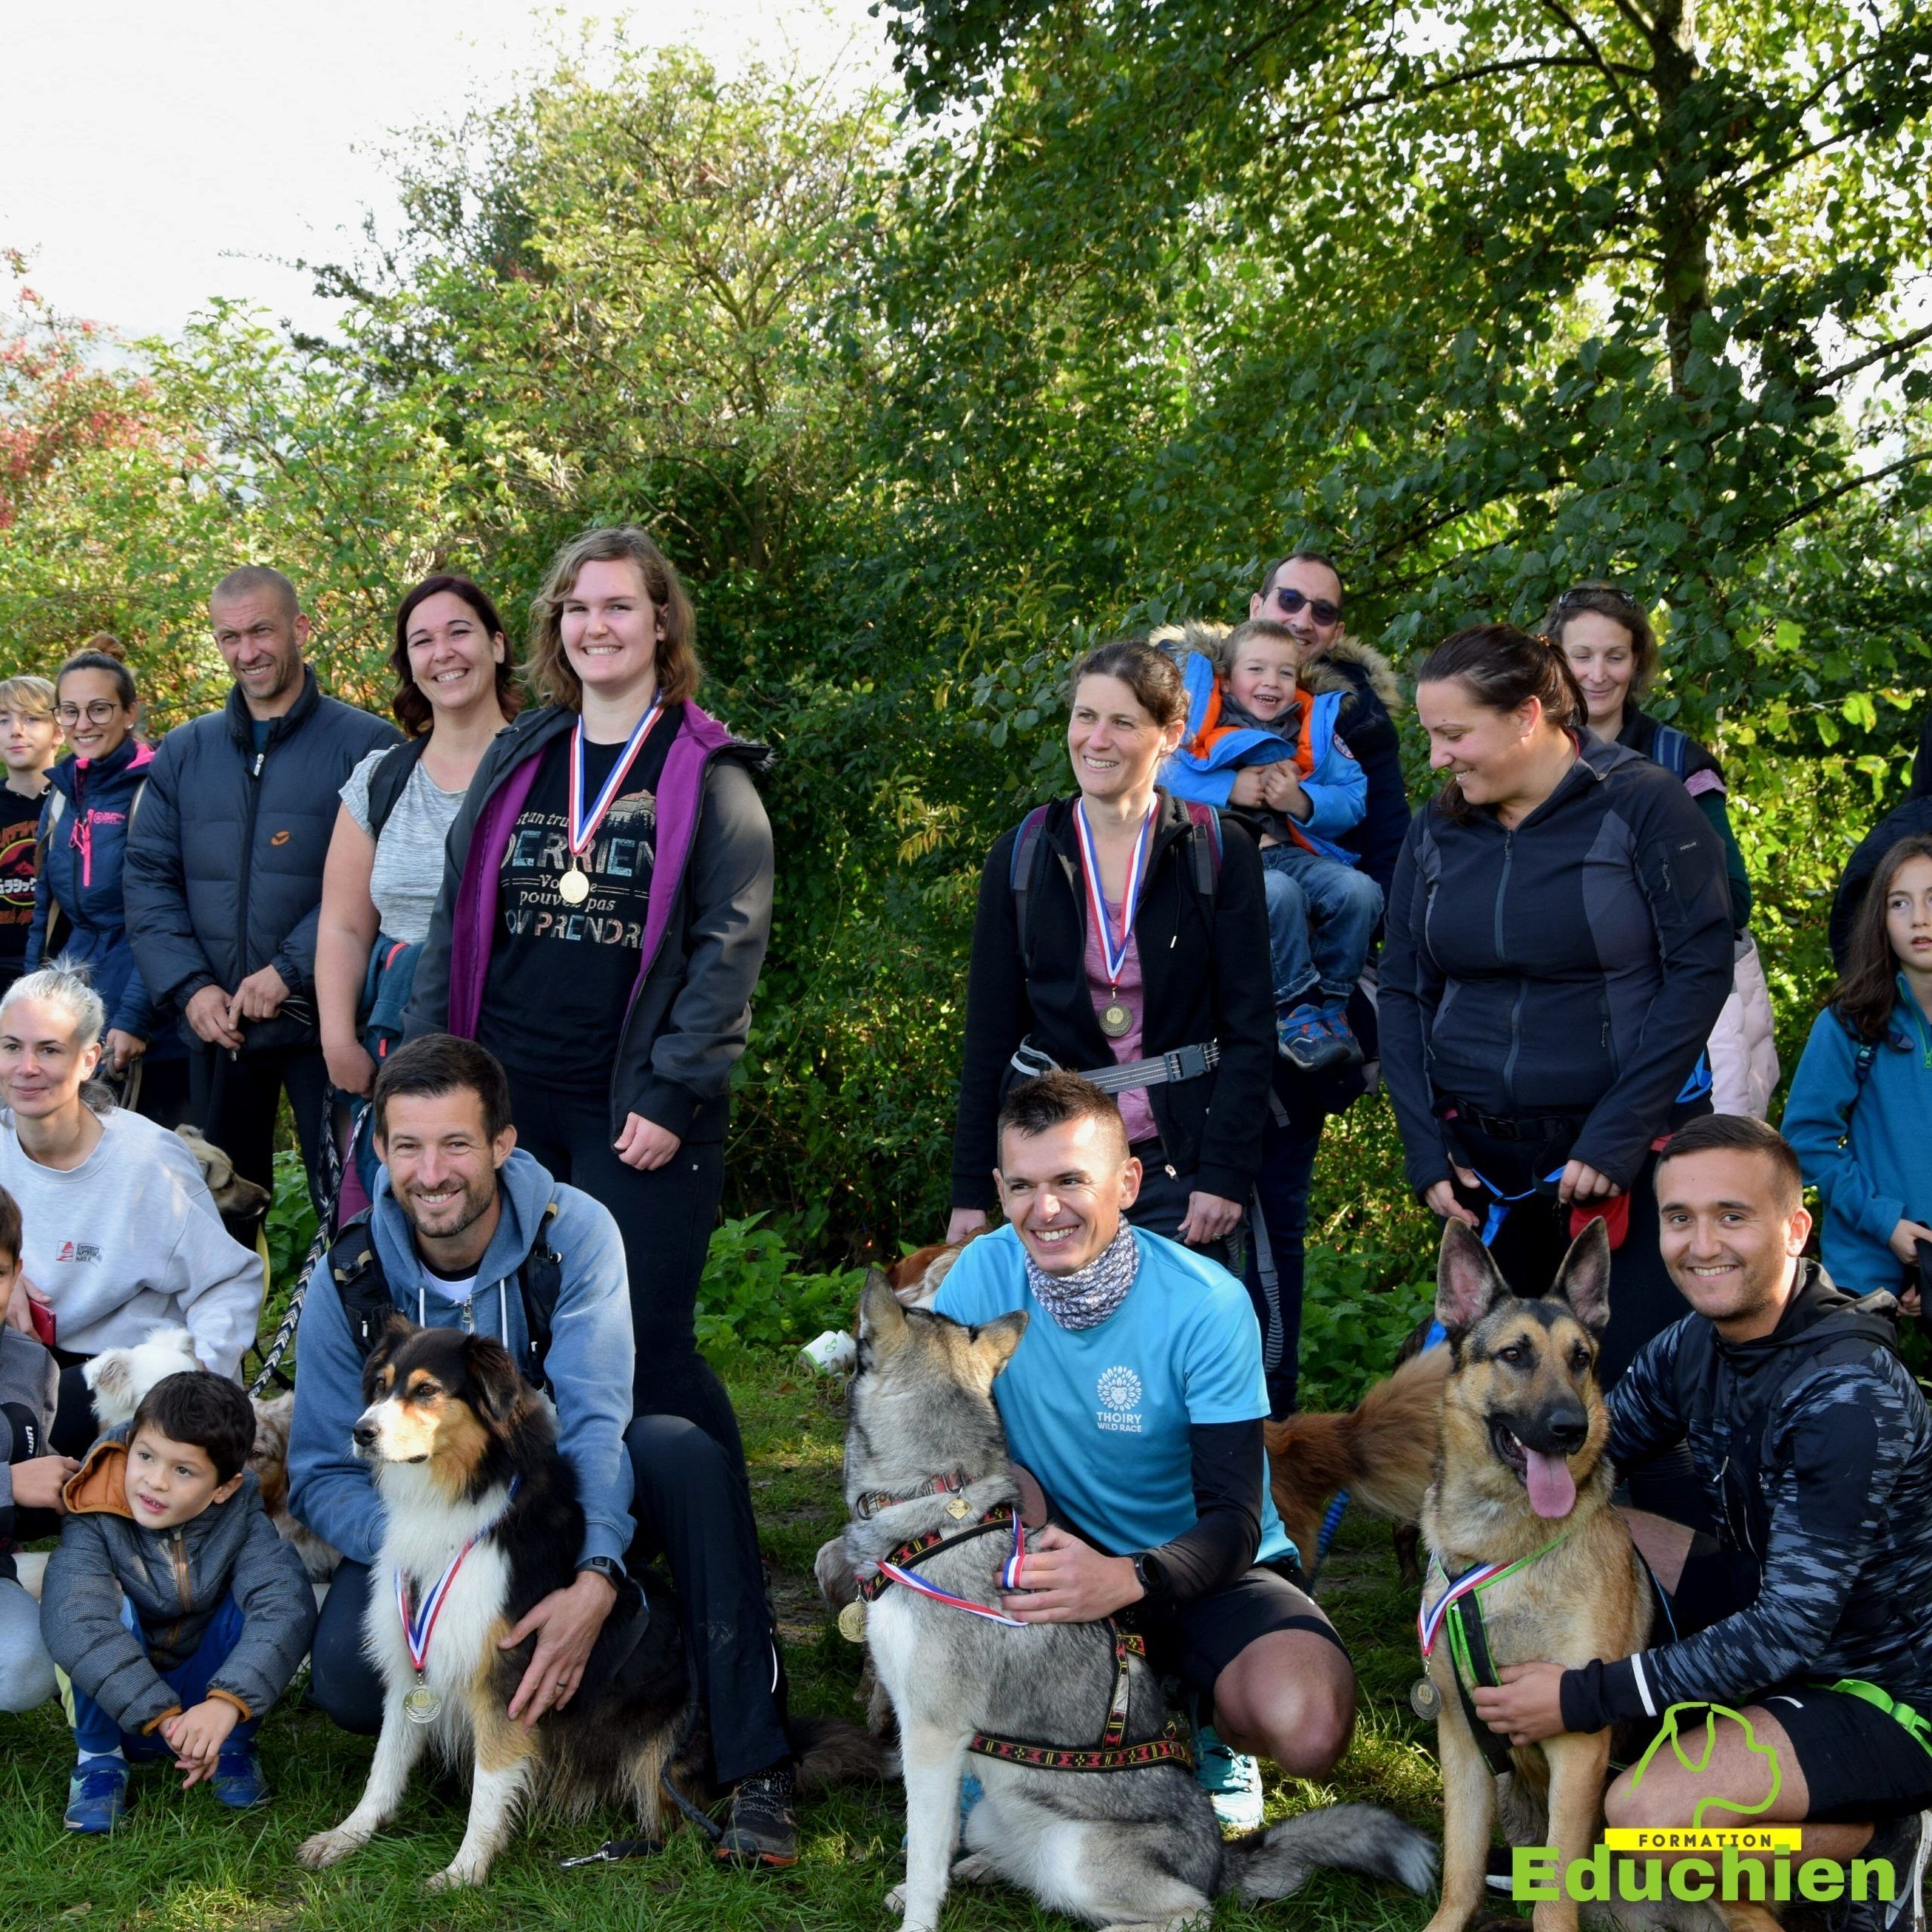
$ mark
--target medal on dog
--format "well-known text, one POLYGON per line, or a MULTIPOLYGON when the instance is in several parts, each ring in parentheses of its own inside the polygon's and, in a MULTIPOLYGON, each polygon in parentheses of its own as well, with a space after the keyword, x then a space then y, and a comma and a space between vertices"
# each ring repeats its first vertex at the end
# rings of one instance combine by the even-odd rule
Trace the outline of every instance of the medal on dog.
POLYGON ((954 1496, 946 1506, 946 1514, 955 1521, 963 1520, 970 1512, 970 1506, 963 1496, 954 1496))
POLYGON ((850 1643, 862 1643, 865 1638, 867 1607, 864 1601, 855 1599, 842 1607, 837 1619, 837 1626, 840 1635, 850 1643))
POLYGON ((442 1711, 442 1700, 427 1684, 419 1672, 417 1684, 402 1698, 402 1709, 406 1718, 413 1723, 426 1725, 434 1721, 442 1711))
POLYGON ((512 1478, 503 1512, 463 1543, 416 1610, 412 1611, 410 1579, 399 1565, 394 1573, 396 1605, 409 1657, 416 1675, 416 1683, 401 1701, 408 1720, 420 1725, 433 1722, 443 1708, 441 1698, 426 1684, 426 1669, 435 1623, 466 1558, 478 1542, 506 1515, 520 1486, 521 1477, 512 1478))
POLYGON ((1075 806, 1075 825, 1087 895, 1090 927, 1099 934, 1103 963, 1109 983, 1109 999, 1100 1012, 1099 1022, 1103 1033, 1110 1039, 1121 1039, 1133 1030, 1134 1015, 1118 996, 1118 981, 1126 966, 1158 799, 1149 808, 1135 844, 1124 886, 1118 931, 1112 921, 1103 889, 1097 854, 1082 803, 1075 806))
POLYGON ((1425 1721, 1432 1721, 1439 1716, 1442 1708, 1442 1699, 1432 1680, 1425 1676, 1414 1681, 1409 1693, 1409 1702, 1417 1716, 1425 1721))
POLYGON ((580 716, 572 734, 568 789, 568 833, 571 864, 557 883, 559 895, 568 905, 581 905, 589 896, 591 887, 581 863, 661 712, 661 700, 655 700, 633 730, 597 798, 586 814, 583 802, 586 788, 584 729, 580 716))

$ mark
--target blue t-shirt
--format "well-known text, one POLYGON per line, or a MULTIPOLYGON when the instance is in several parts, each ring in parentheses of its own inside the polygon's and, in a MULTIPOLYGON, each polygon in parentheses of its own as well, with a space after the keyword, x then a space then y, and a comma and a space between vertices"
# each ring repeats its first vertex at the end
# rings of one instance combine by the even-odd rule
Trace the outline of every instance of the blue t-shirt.
MULTIPOLYGON (((1081 1331, 1063 1329, 1034 1300, 1018 1235, 1008 1226, 970 1244, 946 1277, 934 1306, 937 1314, 977 1325, 1023 1308, 1031 1317, 1025 1336, 992 1388, 1014 1459, 1032 1470, 1075 1525, 1111 1553, 1122 1555, 1168 1543, 1195 1526, 1190 1426, 1255 1421, 1269 1413, 1259 1328, 1245 1290, 1224 1269, 1166 1239, 1136 1229, 1138 1274, 1122 1305, 1103 1322, 1081 1331)), ((1293 1550, 1266 1486, 1264 1458, 1260 1562, 1284 1556, 1293 1550)))

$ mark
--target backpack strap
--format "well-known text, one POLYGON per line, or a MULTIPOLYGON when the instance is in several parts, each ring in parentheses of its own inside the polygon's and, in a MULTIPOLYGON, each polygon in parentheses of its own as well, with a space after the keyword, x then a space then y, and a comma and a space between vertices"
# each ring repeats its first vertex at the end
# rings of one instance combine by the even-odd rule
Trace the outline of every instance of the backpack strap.
POLYGON ((1659 724, 1657 728, 1651 752, 1653 760, 1672 772, 1681 783, 1685 779, 1690 740, 1684 733, 1672 725, 1659 724))
MULTIPOLYGON (((1847 1023, 1846 1029, 1851 1035, 1855 1048, 1853 1066, 1854 1088, 1850 1096, 1841 1105, 1839 1110, 1841 1130, 1838 1146, 1841 1150, 1848 1146, 1852 1115, 1863 1089, 1871 1076, 1879 1042, 1865 1038, 1854 1032, 1847 1023)), ((1845 1023, 1841 1014, 1841 1024, 1845 1023)))
POLYGON ((1023 966, 1029 977, 1033 966, 1029 917, 1032 892, 1041 857, 1039 849, 1048 808, 1043 805, 1030 811, 1017 829, 1012 851, 1009 882, 1014 900, 1016 924, 1023 966))
POLYGON ((371 771, 368 789, 370 836, 377 840, 427 749, 430 735, 426 734, 388 749, 371 771))
POLYGON ((1207 910, 1211 921, 1223 855, 1223 828, 1219 811, 1214 806, 1197 800, 1183 801, 1189 820, 1189 840, 1194 872, 1195 891, 1207 910))

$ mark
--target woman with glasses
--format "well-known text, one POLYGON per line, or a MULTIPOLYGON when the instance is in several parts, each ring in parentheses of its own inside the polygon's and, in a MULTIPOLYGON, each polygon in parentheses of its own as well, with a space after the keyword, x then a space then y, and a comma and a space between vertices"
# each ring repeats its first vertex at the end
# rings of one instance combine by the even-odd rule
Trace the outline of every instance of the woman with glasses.
POLYGON ((152 1004, 128 935, 122 894, 123 858, 155 752, 135 736, 137 685, 112 638, 100 635, 66 660, 57 675, 55 714, 69 751, 53 768, 40 831, 40 858, 26 965, 29 973, 56 960, 85 968, 107 1011, 100 1072, 120 1082, 128 1105, 171 1128, 186 1117, 189 1064, 177 1029, 152 1004))
POLYGON ((1724 846, 1732 918, 1734 958, 1733 992, 1709 1042, 1715 1110, 1764 1118, 1779 1077, 1771 1006, 1761 964, 1748 929, 1752 894, 1742 854, 1728 817, 1725 782, 1718 760, 1699 742, 1638 708, 1657 669, 1658 651, 1654 631, 1644 609, 1622 589, 1604 582, 1573 586, 1555 601, 1544 617, 1543 631, 1558 644, 1575 674, 1589 708, 1589 728, 1604 741, 1623 745, 1664 766, 1681 782, 1724 846))

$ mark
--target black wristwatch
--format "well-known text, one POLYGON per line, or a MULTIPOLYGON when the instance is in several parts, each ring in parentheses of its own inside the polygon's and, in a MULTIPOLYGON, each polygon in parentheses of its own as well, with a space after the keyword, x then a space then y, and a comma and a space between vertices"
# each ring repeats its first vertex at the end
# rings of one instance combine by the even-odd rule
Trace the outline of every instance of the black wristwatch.
POLYGON ((1163 1601, 1168 1593, 1169 1584, 1165 1569, 1158 1557, 1149 1551, 1134 1555, 1131 1559, 1134 1573, 1143 1589, 1146 1598, 1151 1601, 1163 1601))
POLYGON ((611 1586, 614 1590, 620 1592, 625 1572, 615 1560, 606 1556, 597 1556, 583 1561, 577 1567, 577 1574, 580 1574, 586 1571, 595 1574, 611 1586))

